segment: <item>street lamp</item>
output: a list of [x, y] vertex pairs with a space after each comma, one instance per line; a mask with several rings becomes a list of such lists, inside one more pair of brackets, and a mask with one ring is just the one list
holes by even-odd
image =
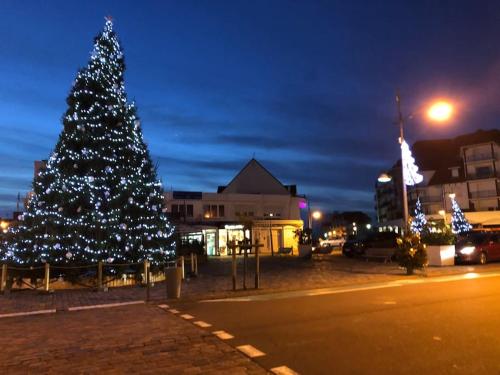
[[382, 173], [378, 178], [378, 182], [382, 183], [386, 183], [391, 181], [392, 179], [392, 177], [386, 173]]
[[429, 107], [427, 112], [427, 116], [432, 120], [439, 122], [443, 122], [449, 120], [452, 115], [454, 110], [453, 105], [448, 102], [444, 101], [438, 101]]
[[[451, 118], [453, 111], [453, 106], [448, 101], [440, 100], [430, 106], [427, 111], [428, 118], [434, 121], [443, 122]], [[407, 186], [405, 182], [405, 171], [404, 164], [405, 154], [405, 149], [401, 146], [401, 169], [402, 185], [403, 207], [403, 217], [404, 223], [403, 228], [407, 231], [408, 227], [409, 215], [407, 191]], [[399, 134], [400, 132], [399, 141], [400, 145], [403, 146], [404, 138], [404, 123], [405, 119], [403, 116], [401, 109], [401, 99], [398, 92], [396, 95], [396, 101], [398, 116]], [[378, 181], [382, 183], [391, 181], [391, 177], [385, 173], [384, 173], [379, 176]], [[413, 114], [407, 117], [407, 118], [411, 118]], [[407, 146], [406, 151], [409, 151]]]

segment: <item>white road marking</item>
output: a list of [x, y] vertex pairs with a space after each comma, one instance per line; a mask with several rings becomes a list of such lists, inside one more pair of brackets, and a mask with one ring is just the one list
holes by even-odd
[[197, 321], [192, 324], [194, 324], [202, 328], [206, 328], [211, 327], [211, 324], [207, 323], [203, 321]]
[[71, 311], [87, 310], [92, 309], [107, 308], [124, 306], [131, 305], [139, 304], [143, 304], [146, 303], [142, 300], [137, 301], [123, 302], [118, 303], [104, 304], [92, 305], [80, 306], [70, 307], [66, 310]]
[[220, 339], [223, 340], [227, 340], [235, 338], [234, 337], [234, 336], [226, 332], [221, 330], [222, 331], [215, 331], [211, 333], [215, 335]]
[[265, 353], [262, 352], [254, 347], [250, 345], [242, 345], [235, 348], [240, 351], [244, 354], [248, 356], [250, 358], [254, 358], [258, 357], [265, 356]]
[[460, 281], [483, 278], [499, 277], [500, 273], [468, 273], [464, 274], [444, 276], [430, 277], [418, 279], [402, 279], [380, 283], [366, 284], [362, 284], [358, 286], [351, 286], [328, 288], [287, 292], [272, 293], [251, 296], [220, 299], [206, 300], [200, 301], [205, 303], [222, 302], [241, 302], [262, 301], [312, 296], [328, 295], [380, 289], [387, 288], [401, 287], [411, 285], [429, 283], [438, 283], [454, 281]]
[[40, 315], [45, 314], [56, 313], [56, 309], [48, 309], [46, 310], [41, 310], [25, 312], [9, 313], [4, 314], [0, 314], [0, 318], [17, 317], [21, 316]]
[[164, 309], [168, 309], [169, 307], [169, 305], [165, 304], [162, 304], [158, 305], [158, 307]]
[[442, 338], [438, 336], [433, 336], [433, 340], [438, 341], [442, 341]]
[[177, 314], [180, 312], [178, 310], [174, 309], [169, 309], [168, 311], [173, 314]]
[[184, 315], [180, 315], [183, 319], [188, 320], [190, 320], [194, 318], [194, 316], [187, 314], [182, 314]]
[[384, 304], [387, 305], [394, 305], [398, 303], [395, 301], [384, 301]]
[[298, 375], [300, 374], [286, 366], [277, 366], [279, 367], [275, 367], [270, 370], [271, 372], [272, 373], [276, 375]]

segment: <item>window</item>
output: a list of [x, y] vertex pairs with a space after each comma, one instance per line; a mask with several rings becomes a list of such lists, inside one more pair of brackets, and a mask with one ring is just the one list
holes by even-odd
[[219, 217], [224, 217], [225, 215], [224, 206], [222, 205], [217, 206], [219, 207]]
[[179, 206], [176, 204], [172, 204], [171, 211], [174, 214], [178, 214], [179, 212]]
[[476, 176], [479, 177], [490, 177], [492, 172], [491, 168], [487, 166], [485, 167], [477, 167], [476, 170]]
[[211, 218], [210, 205], [204, 205], [203, 208], [203, 214], [204, 218]]
[[193, 217], [193, 205], [191, 204], [189, 204], [185, 207], [187, 207], [187, 211], [186, 216], [189, 217]]
[[217, 205], [211, 205], [210, 215], [214, 218], [217, 217]]
[[456, 168], [455, 168], [451, 169], [452, 178], [453, 177], [459, 177], [459, 170]]

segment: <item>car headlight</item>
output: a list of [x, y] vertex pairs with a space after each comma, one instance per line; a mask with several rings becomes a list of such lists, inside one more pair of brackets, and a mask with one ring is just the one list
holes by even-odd
[[468, 255], [472, 254], [475, 250], [475, 247], [473, 246], [468, 246], [463, 248], [462, 248], [459, 252], [464, 255]]

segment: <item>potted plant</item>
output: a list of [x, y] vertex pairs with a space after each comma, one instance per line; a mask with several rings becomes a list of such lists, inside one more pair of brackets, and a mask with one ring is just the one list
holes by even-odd
[[420, 235], [411, 233], [397, 239], [397, 244], [398, 246], [395, 253], [395, 256], [400, 266], [406, 269], [407, 275], [412, 275], [415, 269], [421, 269], [426, 265], [427, 259], [425, 245], [420, 240]]
[[428, 265], [433, 266], [447, 266], [454, 265], [455, 249], [455, 237], [450, 227], [443, 224], [427, 224], [424, 228], [421, 235], [422, 242], [426, 245], [428, 260]]
[[298, 229], [294, 232], [295, 236], [298, 240], [298, 249], [299, 257], [302, 257], [307, 258], [312, 256], [312, 232], [310, 228], [305, 228], [307, 229]]

